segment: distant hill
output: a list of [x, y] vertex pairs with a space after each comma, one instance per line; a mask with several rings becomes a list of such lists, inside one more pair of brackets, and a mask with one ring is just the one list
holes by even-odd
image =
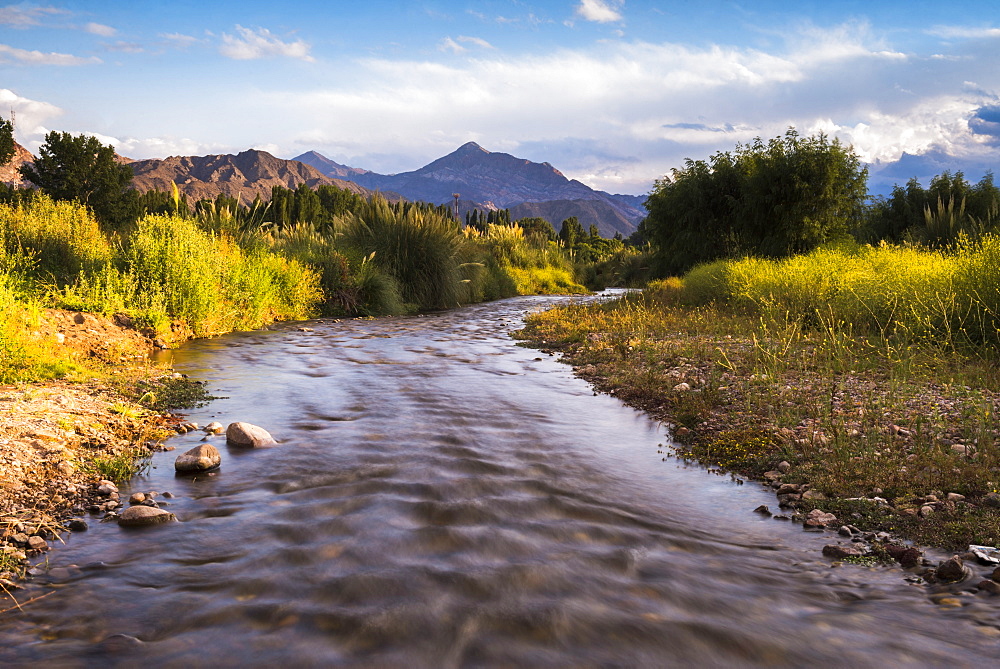
[[345, 179], [350, 180], [356, 176], [361, 176], [369, 173], [368, 170], [350, 167], [338, 163], [314, 151], [309, 151], [292, 159], [315, 168], [320, 172], [328, 177]]
[[129, 163], [134, 173], [133, 187], [140, 191], [156, 190], [171, 192], [171, 183], [176, 183], [179, 191], [188, 195], [189, 202], [204, 198], [214, 198], [221, 193], [231, 197], [239, 197], [244, 204], [250, 204], [258, 194], [265, 201], [270, 199], [272, 186], [279, 185], [293, 190], [303, 183], [313, 188], [323, 185], [332, 185], [367, 197], [372, 192], [355, 183], [325, 176], [313, 167], [294, 160], [279, 159], [264, 151], [248, 150], [235, 155], [230, 154], [186, 157], [173, 156], [162, 160], [156, 159], [140, 160]]
[[6, 165], [0, 166], [0, 183], [18, 186], [23, 186], [19, 171], [22, 164], [33, 162], [34, 157], [26, 148], [15, 142], [15, 151], [10, 161]]
[[[490, 152], [474, 142], [469, 142], [453, 152], [417, 170], [393, 175], [385, 175], [342, 166], [313, 151], [296, 158], [315, 166], [329, 176], [337, 175], [373, 190], [394, 191], [409, 199], [441, 204], [453, 201], [453, 193], [459, 193], [462, 201], [471, 201], [484, 209], [509, 208], [513, 211], [521, 205], [552, 203], [546, 206], [531, 208], [532, 214], [546, 218], [558, 229], [565, 216], [560, 216], [562, 211], [580, 211], [588, 218], [575, 213], [586, 227], [595, 223], [603, 236], [609, 237], [620, 231], [625, 237], [631, 234], [645, 214], [642, 204], [645, 198], [637, 196], [615, 195], [593, 189], [579, 181], [568, 179], [549, 163], [537, 163], [504, 153]], [[323, 161], [337, 167], [325, 171]], [[568, 202], [590, 203], [570, 206]]]

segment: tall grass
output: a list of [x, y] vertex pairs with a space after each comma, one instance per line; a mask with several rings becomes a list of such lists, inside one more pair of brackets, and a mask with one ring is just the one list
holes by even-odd
[[337, 225], [345, 244], [357, 251], [398, 283], [403, 301], [415, 309], [429, 309], [453, 307], [461, 302], [459, 253], [462, 243], [462, 235], [454, 221], [436, 212], [421, 208], [393, 205], [377, 195], [367, 203], [339, 219]]
[[976, 242], [965, 242], [947, 250], [931, 250], [908, 246], [864, 246], [817, 250], [808, 254], [781, 260], [749, 258], [733, 261], [720, 261], [696, 267], [684, 279], [681, 300], [696, 305], [715, 302], [768, 318], [793, 321], [815, 326], [849, 326], [878, 334], [933, 339], [950, 343], [966, 342], [1000, 344], [1000, 238], [988, 234]]

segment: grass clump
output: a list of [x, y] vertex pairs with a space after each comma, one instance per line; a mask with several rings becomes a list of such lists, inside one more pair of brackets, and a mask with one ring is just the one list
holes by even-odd
[[127, 481], [133, 477], [147, 472], [151, 468], [152, 452], [147, 448], [140, 445], [135, 445], [113, 452], [95, 455], [84, 462], [83, 468], [93, 476], [118, 483]]

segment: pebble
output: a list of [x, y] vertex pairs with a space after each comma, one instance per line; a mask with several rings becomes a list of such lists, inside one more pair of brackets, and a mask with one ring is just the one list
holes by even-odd
[[29, 537], [27, 543], [29, 549], [43, 551], [48, 550], [49, 547], [46, 541], [41, 536], [34, 535]]
[[129, 504], [134, 505], [143, 503], [146, 499], [146, 495], [141, 492], [136, 492], [131, 495], [129, 499]]
[[88, 530], [89, 526], [88, 526], [87, 522], [82, 519], [77, 518], [73, 518], [68, 521], [66, 525], [69, 530], [73, 532], [79, 532]]
[[766, 505], [761, 505], [754, 509], [754, 512], [766, 516], [772, 516], [772, 513]]
[[788, 473], [791, 469], [791, 464], [786, 461], [782, 461], [777, 465], [777, 469], [781, 474]]
[[224, 431], [224, 426], [218, 422], [211, 422], [210, 424], [206, 425], [203, 429], [206, 433], [213, 434], [220, 434]]

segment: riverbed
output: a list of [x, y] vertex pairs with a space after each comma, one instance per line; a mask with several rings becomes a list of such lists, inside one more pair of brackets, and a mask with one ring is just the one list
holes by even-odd
[[176, 371], [209, 381], [214, 394], [226, 397], [188, 415], [196, 423], [245, 421], [266, 427], [280, 443], [271, 449], [237, 450], [215, 436], [224, 464], [213, 475], [174, 476], [175, 455], [200, 443], [200, 431], [170, 439], [174, 452], [156, 454], [151, 472], [133, 481], [131, 491], [173, 493], [163, 503], [181, 522], [136, 531], [98, 522], [49, 553], [46, 575], [37, 577], [28, 594], [47, 596], [0, 618], [0, 664], [80, 667], [183, 666], [239, 667], [686, 666], [991, 666], [1000, 652], [1000, 607], [994, 599], [957, 593], [948, 606], [936, 605], [922, 588], [906, 584], [899, 568], [832, 565], [819, 551], [832, 537], [752, 513], [759, 504], [774, 504], [773, 493], [686, 465], [670, 456], [664, 427], [590, 387], [555, 357], [518, 346], [510, 337], [525, 313], [572, 298], [522, 297], [423, 316], [280, 324], [267, 330], [196, 341], [170, 353]]

